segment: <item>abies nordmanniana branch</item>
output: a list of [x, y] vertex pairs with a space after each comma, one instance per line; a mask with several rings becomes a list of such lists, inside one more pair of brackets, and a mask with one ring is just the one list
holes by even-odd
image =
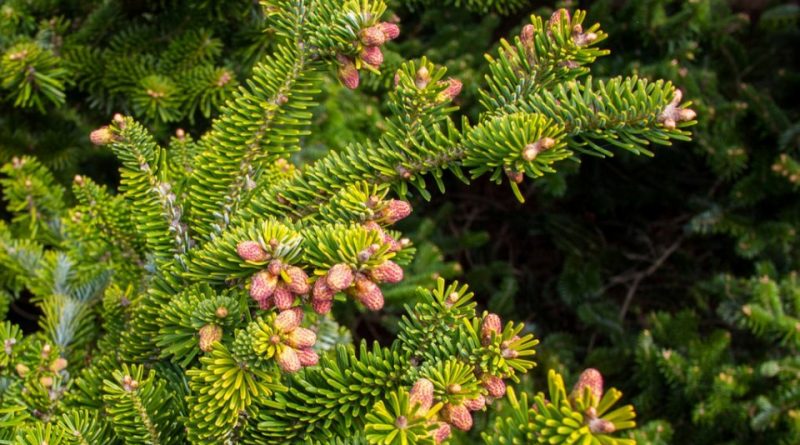
[[[4, 300], [28, 291], [43, 311], [39, 333], [23, 336], [14, 324], [2, 323], [0, 439], [12, 443], [240, 444], [303, 443], [436, 444], [455, 440], [454, 429], [471, 430], [472, 412], [490, 409], [507, 395], [506, 386], [533, 368], [536, 339], [522, 323], [502, 322], [496, 314], [478, 312], [466, 285], [439, 280], [433, 289], [419, 289], [415, 303], [407, 305], [393, 344], [352, 344], [330, 314], [334, 305], [350, 305], [378, 312], [385, 305], [382, 284], [401, 282], [415, 251], [412, 241], [389, 228], [413, 210], [403, 198], [414, 193], [428, 198], [430, 179], [442, 190], [445, 170], [466, 182], [487, 173], [496, 182], [507, 181], [519, 197], [518, 183], [554, 172], [561, 161], [578, 161], [581, 155], [610, 156], [615, 148], [650, 155], [652, 146], [686, 138], [695, 115], [670, 83], [633, 78], [598, 80], [589, 77], [589, 64], [607, 52], [595, 47], [606, 36], [597, 25], [585, 26], [583, 12], [557, 11], [548, 21], [536, 17], [488, 59], [489, 73], [480, 94], [483, 112], [477, 122], [452, 120], [461, 84], [427, 59], [406, 62], [396, 73], [388, 126], [379, 139], [355, 142], [300, 170], [287, 162], [311, 130], [311, 108], [316, 107], [326, 70], [333, 64], [343, 85], [356, 89], [364, 72], [380, 70], [383, 43], [399, 36], [399, 26], [382, 20], [386, 7], [381, 0], [281, 0], [262, 3], [281, 43], [253, 69], [252, 78], [235, 92], [208, 133], [197, 139], [181, 132], [163, 148], [139, 122], [120, 115], [90, 135], [93, 143], [110, 147], [122, 163], [119, 193], [115, 194], [84, 176], [76, 177], [73, 190], [79, 204], [68, 209], [63, 190], [34, 158], [20, 158], [3, 168], [3, 188], [13, 220], [0, 226], [0, 257]], [[530, 396], [508, 391], [509, 417], [500, 416], [482, 435], [487, 443], [632, 444], [623, 431], [635, 426], [633, 407], [612, 408], [622, 395], [614, 389], [604, 391], [600, 372], [587, 369], [568, 395], [562, 377], [551, 372], [548, 392]]]

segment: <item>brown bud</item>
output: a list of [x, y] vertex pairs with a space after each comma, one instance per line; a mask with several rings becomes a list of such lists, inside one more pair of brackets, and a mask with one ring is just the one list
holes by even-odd
[[325, 279], [327, 285], [334, 293], [348, 288], [352, 285], [354, 277], [353, 272], [351, 267], [345, 264], [335, 264], [328, 272]]
[[271, 296], [275, 292], [278, 282], [278, 276], [272, 274], [266, 270], [262, 270], [253, 275], [250, 282], [250, 288], [249, 292], [251, 297], [256, 300], [261, 301]]
[[522, 153], [522, 157], [524, 160], [529, 162], [534, 160], [539, 154], [551, 148], [555, 145], [555, 140], [549, 137], [545, 137], [535, 142], [527, 145], [526, 145]]
[[104, 126], [90, 133], [90, 141], [95, 145], [106, 145], [114, 141], [114, 136], [108, 126]]
[[382, 22], [377, 26], [380, 26], [383, 33], [387, 41], [388, 40], [394, 40], [399, 36], [400, 32], [398, 25], [391, 23], [386, 22]]
[[415, 80], [415, 84], [418, 89], [422, 89], [426, 88], [431, 79], [430, 74], [426, 66], [422, 66], [417, 70]]
[[502, 323], [500, 318], [497, 314], [489, 313], [483, 318], [481, 325], [481, 338], [484, 345], [488, 344], [491, 340], [493, 334], [495, 335], [499, 335], [502, 329]]
[[279, 285], [275, 290], [272, 296], [275, 305], [278, 309], [282, 311], [291, 308], [294, 302], [295, 298], [294, 294], [284, 285]]
[[434, 386], [430, 380], [423, 378], [416, 381], [409, 393], [409, 404], [411, 405], [418, 404], [420, 413], [426, 413], [431, 407], [433, 403]]
[[49, 376], [42, 376], [39, 380], [40, 384], [45, 387], [48, 388], [52, 386], [54, 382], [53, 378]]
[[299, 349], [310, 348], [315, 344], [316, 340], [316, 334], [312, 331], [306, 328], [301, 327], [297, 327], [288, 334], [288, 344], [294, 348]]
[[590, 431], [595, 434], [608, 434], [612, 433], [616, 431], [615, 425], [611, 422], [607, 420], [600, 418], [594, 418], [590, 419], [588, 423]]
[[223, 331], [221, 327], [215, 324], [205, 324], [199, 331], [199, 346], [202, 351], [207, 352], [211, 351], [213, 343], [221, 340], [223, 333]]
[[488, 375], [483, 380], [482, 385], [487, 391], [490, 396], [496, 399], [504, 396], [506, 391], [506, 385], [504, 381], [500, 378], [496, 376]]
[[393, 224], [405, 218], [411, 214], [412, 208], [408, 202], [400, 200], [392, 199], [388, 201], [387, 205], [382, 212], [382, 218], [389, 223]]
[[681, 121], [690, 121], [695, 119], [696, 117], [696, 113], [693, 109], [684, 108], [679, 111], [679, 117]]
[[503, 358], [508, 359], [513, 359], [518, 357], [520, 353], [516, 350], [509, 348], [505, 348], [501, 350], [501, 354]]
[[229, 313], [228, 309], [224, 306], [221, 306], [216, 309], [215, 314], [216, 317], [221, 319], [227, 317]]
[[274, 325], [277, 330], [283, 332], [290, 332], [299, 326], [303, 317], [303, 312], [299, 307], [281, 312], [275, 319]]
[[387, 260], [369, 271], [370, 277], [376, 282], [398, 283], [403, 280], [404, 273], [402, 268], [394, 262], [390, 260]]
[[480, 395], [476, 398], [464, 401], [464, 406], [470, 411], [478, 411], [484, 409], [486, 402], [486, 398], [482, 395]]
[[26, 365], [22, 363], [18, 363], [15, 367], [15, 369], [18, 375], [22, 378], [24, 378], [30, 370]]
[[291, 279], [286, 284], [287, 289], [293, 293], [298, 295], [307, 294], [310, 290], [310, 286], [308, 282], [308, 276], [300, 267], [291, 266], [286, 269], [286, 275]]
[[51, 371], [57, 373], [67, 368], [68, 363], [66, 359], [62, 357], [58, 357], [51, 363], [50, 368]]
[[267, 253], [262, 248], [258, 242], [249, 240], [247, 241], [243, 241], [237, 244], [237, 253], [244, 261], [262, 262], [268, 259]]
[[573, 388], [570, 397], [574, 399], [583, 396], [585, 388], [589, 388], [595, 402], [599, 402], [603, 395], [603, 378], [600, 372], [596, 369], [592, 368], [588, 368], [581, 373], [577, 382]]
[[523, 172], [511, 170], [507, 168], [505, 171], [506, 175], [509, 179], [510, 180], [515, 183], [518, 184], [522, 183], [522, 182], [524, 178], [524, 174]]
[[309, 348], [296, 350], [296, 353], [300, 362], [302, 366], [313, 366], [317, 365], [319, 361], [319, 357], [317, 353]]
[[582, 33], [582, 28], [577, 30], [577, 32], [573, 31], [572, 41], [578, 46], [585, 46], [593, 42], [597, 39], [598, 35], [592, 32]]
[[675, 129], [678, 122], [683, 122], [692, 120], [696, 118], [696, 111], [686, 108], [680, 108], [679, 106], [682, 99], [682, 91], [677, 89], [673, 91], [673, 99], [661, 112], [658, 117], [658, 122], [668, 129]]
[[363, 29], [359, 34], [360, 40], [365, 46], [379, 46], [384, 44], [386, 40], [386, 36], [380, 24], [374, 26]]
[[139, 382], [135, 380], [129, 375], [124, 375], [121, 382], [124, 390], [128, 392], [134, 391], [138, 389], [139, 385]]
[[295, 372], [301, 369], [302, 365], [296, 352], [293, 348], [289, 347], [283, 347], [279, 353], [277, 357], [277, 362], [279, 366], [283, 371], [291, 373]]
[[445, 409], [446, 418], [450, 424], [463, 431], [467, 431], [471, 429], [473, 420], [469, 411], [464, 405], [456, 405], [448, 404]]
[[363, 62], [373, 67], [378, 67], [384, 62], [384, 57], [379, 47], [375, 46], [368, 46], [363, 49], [359, 55], [359, 56]]

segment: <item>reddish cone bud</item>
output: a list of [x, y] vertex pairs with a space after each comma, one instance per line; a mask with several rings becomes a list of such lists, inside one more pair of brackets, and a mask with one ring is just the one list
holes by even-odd
[[388, 234], [384, 234], [382, 242], [389, 245], [388, 252], [396, 252], [401, 250], [404, 246], [402, 242], [396, 240]]
[[380, 310], [383, 306], [384, 302], [384, 298], [380, 289], [375, 283], [362, 274], [357, 274], [355, 280], [354, 296], [369, 309], [373, 311]]
[[365, 46], [379, 46], [384, 44], [386, 40], [386, 36], [383, 30], [381, 25], [376, 25], [371, 27], [363, 29], [359, 34], [360, 40]]
[[263, 250], [258, 242], [254, 241], [242, 241], [237, 246], [237, 253], [244, 261], [262, 262], [268, 259], [267, 253]]
[[603, 378], [600, 372], [596, 369], [592, 368], [588, 368], [581, 373], [577, 382], [573, 388], [570, 397], [574, 399], [583, 396], [585, 388], [589, 388], [595, 402], [599, 402], [603, 394]]
[[113, 142], [114, 138], [113, 134], [108, 126], [104, 126], [90, 133], [90, 141], [95, 145], [106, 145]]
[[562, 17], [566, 19], [567, 25], [569, 25], [571, 21], [570, 12], [566, 9], [561, 8], [553, 13], [548, 21], [548, 29], [552, 29], [555, 25], [560, 25]]
[[383, 33], [387, 41], [388, 40], [394, 40], [399, 36], [400, 32], [399, 26], [393, 23], [383, 22], [377, 26], [380, 26]]
[[446, 408], [446, 418], [450, 424], [463, 431], [467, 431], [471, 429], [473, 422], [473, 420], [469, 411], [464, 405], [452, 405], [448, 404]]
[[278, 277], [265, 270], [263, 270], [256, 273], [251, 279], [249, 292], [252, 298], [258, 301], [261, 301], [271, 296], [275, 292], [278, 282]]
[[506, 175], [509, 179], [511, 181], [517, 184], [521, 184], [524, 179], [524, 173], [519, 171], [515, 171], [508, 169], [505, 170]]
[[374, 221], [368, 221], [363, 224], [363, 226], [366, 230], [373, 231], [377, 231], [383, 234], [383, 230], [381, 226]]
[[486, 404], [486, 400], [483, 395], [479, 395], [477, 398], [464, 401], [464, 406], [470, 411], [478, 411], [484, 409]]
[[343, 290], [350, 287], [353, 283], [354, 275], [351, 267], [345, 264], [336, 264], [328, 272], [325, 280], [328, 287], [335, 292]]
[[326, 314], [330, 312], [332, 308], [333, 302], [332, 300], [321, 300], [313, 299], [312, 302], [312, 307], [314, 311], [318, 314], [322, 315]]
[[450, 78], [445, 81], [448, 85], [440, 94], [440, 100], [445, 101], [451, 101], [457, 97], [460, 93], [463, 87], [462, 82], [454, 78]]
[[530, 46], [533, 42], [535, 31], [535, 27], [531, 24], [526, 24], [522, 29], [520, 36], [521, 43], [526, 46]]
[[398, 283], [403, 280], [404, 273], [402, 268], [391, 260], [387, 260], [374, 268], [369, 273], [371, 278], [376, 282]]
[[500, 378], [495, 376], [490, 375], [484, 379], [482, 385], [486, 388], [489, 395], [494, 398], [500, 398], [504, 396], [506, 391], [506, 385], [504, 381]]
[[493, 313], [488, 313], [484, 318], [481, 324], [481, 332], [482, 343], [487, 344], [491, 341], [492, 334], [499, 335], [502, 329], [502, 323], [499, 316]]
[[310, 349], [301, 349], [296, 351], [296, 353], [300, 362], [302, 366], [313, 366], [317, 365], [319, 361], [319, 357], [317, 353]]
[[271, 309], [274, 305], [274, 300], [272, 296], [256, 301], [259, 303], [259, 309], [264, 310], [266, 310]]
[[277, 362], [279, 366], [283, 371], [291, 373], [300, 370], [302, 366], [300, 362], [299, 358], [296, 352], [293, 348], [289, 347], [284, 347], [280, 352], [277, 357]]
[[200, 328], [199, 333], [199, 346], [201, 350], [205, 352], [209, 352], [212, 348], [213, 343], [222, 339], [223, 331], [221, 327], [215, 324], [207, 324]]
[[450, 437], [451, 433], [451, 428], [449, 424], [444, 422], [439, 422], [439, 426], [434, 433], [433, 437], [436, 444], [441, 444]]
[[275, 320], [274, 325], [277, 330], [283, 332], [290, 332], [297, 328], [301, 323], [303, 315], [302, 310], [298, 309], [285, 310], [278, 315]]
[[286, 287], [293, 293], [298, 295], [307, 294], [310, 290], [310, 286], [308, 282], [308, 276], [301, 268], [292, 266], [286, 269], [286, 274], [291, 280], [291, 282], [287, 282]]
[[352, 90], [356, 89], [360, 82], [359, 73], [353, 61], [343, 56], [339, 56], [338, 58], [340, 65], [338, 71], [338, 76], [343, 85]]
[[312, 296], [314, 300], [323, 301], [329, 301], [333, 299], [336, 292], [330, 288], [325, 277], [320, 277], [314, 284], [312, 291]]
[[272, 296], [275, 305], [278, 309], [282, 311], [291, 308], [294, 302], [295, 298], [294, 294], [284, 285], [279, 285], [275, 290]]
[[316, 340], [316, 334], [312, 331], [306, 328], [301, 327], [297, 327], [291, 331], [288, 335], [288, 344], [297, 349], [311, 348], [315, 344]]
[[379, 67], [383, 63], [384, 59], [383, 55], [379, 47], [375, 46], [368, 46], [363, 49], [359, 56], [365, 63], [371, 66], [375, 67]]
[[268, 271], [272, 274], [276, 276], [280, 276], [281, 272], [284, 268], [284, 267], [283, 263], [279, 260], [274, 260], [269, 263], [269, 264], [267, 268]]
[[430, 380], [423, 378], [416, 381], [409, 393], [409, 404], [411, 405], [418, 404], [420, 412], [425, 413], [431, 408], [433, 401], [434, 386]]
[[388, 223], [392, 224], [405, 218], [411, 214], [412, 208], [408, 202], [400, 200], [392, 199], [388, 201], [387, 205], [382, 212], [382, 216]]

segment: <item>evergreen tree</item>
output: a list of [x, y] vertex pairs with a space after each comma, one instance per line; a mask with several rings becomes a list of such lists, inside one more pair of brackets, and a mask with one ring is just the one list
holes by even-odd
[[[308, 165], [294, 166], [290, 159], [311, 129], [327, 71], [333, 66], [342, 85], [351, 90], [382, 67], [384, 45], [399, 36], [399, 26], [385, 19], [387, 6], [381, 0], [275, 0], [261, 2], [274, 39], [242, 86], [205, 101], [177, 100], [163, 71], [180, 77], [184, 50], [144, 55], [156, 70], [137, 85], [145, 95], [125, 94], [109, 99], [154, 124], [210, 111], [227, 98], [207, 132], [193, 136], [182, 131], [163, 145], [135, 118], [121, 114], [89, 135], [92, 143], [111, 150], [121, 164], [118, 194], [84, 175], [76, 176], [71, 190], [78, 203], [70, 207], [65, 190], [34, 157], [17, 157], [4, 167], [3, 191], [12, 219], [0, 227], [3, 299], [12, 301], [29, 292], [42, 312], [37, 332], [24, 336], [10, 321], [0, 325], [5, 348], [0, 363], [2, 413], [1, 438], [11, 443], [373, 443], [456, 443], [473, 426], [473, 413], [502, 402], [508, 382], [518, 382], [534, 365], [536, 338], [523, 323], [503, 323], [497, 314], [478, 311], [467, 286], [439, 279], [431, 289], [421, 288], [397, 325], [397, 338], [389, 345], [352, 343], [330, 312], [381, 311], [385, 302], [382, 285], [401, 282], [416, 252], [413, 241], [391, 227], [411, 213], [408, 197], [431, 198], [430, 184], [444, 192], [444, 171], [466, 183], [481, 177], [507, 184], [522, 202], [521, 183], [554, 174], [568, 162], [620, 152], [652, 155], [656, 147], [687, 139], [696, 114], [671, 82], [631, 77], [598, 80], [589, 75], [591, 63], [608, 52], [596, 46], [607, 37], [598, 25], [584, 24], [585, 12], [559, 9], [548, 20], [535, 16], [488, 58], [486, 81], [478, 91], [480, 115], [455, 119], [462, 83], [426, 58], [401, 62], [391, 79], [382, 131], [372, 139], [356, 140]], [[562, 376], [550, 372], [548, 391], [531, 397], [508, 392], [512, 415], [500, 418], [483, 436], [487, 443], [632, 443], [619, 433], [635, 426], [632, 406], [613, 407], [622, 394], [604, 388], [599, 371], [585, 370], [568, 396]], [[59, 103], [59, 88], [33, 88], [28, 78], [8, 83], [20, 107]], [[211, 44], [187, 56], [213, 61], [220, 49]], [[177, 39], [182, 49], [204, 39], [196, 29]], [[17, 48], [3, 59], [18, 63], [36, 51]], [[515, 8], [518, 2], [467, 2], [501, 10]], [[98, 98], [106, 93], [87, 79], [86, 90]], [[161, 31], [142, 27], [142, 35]]]

